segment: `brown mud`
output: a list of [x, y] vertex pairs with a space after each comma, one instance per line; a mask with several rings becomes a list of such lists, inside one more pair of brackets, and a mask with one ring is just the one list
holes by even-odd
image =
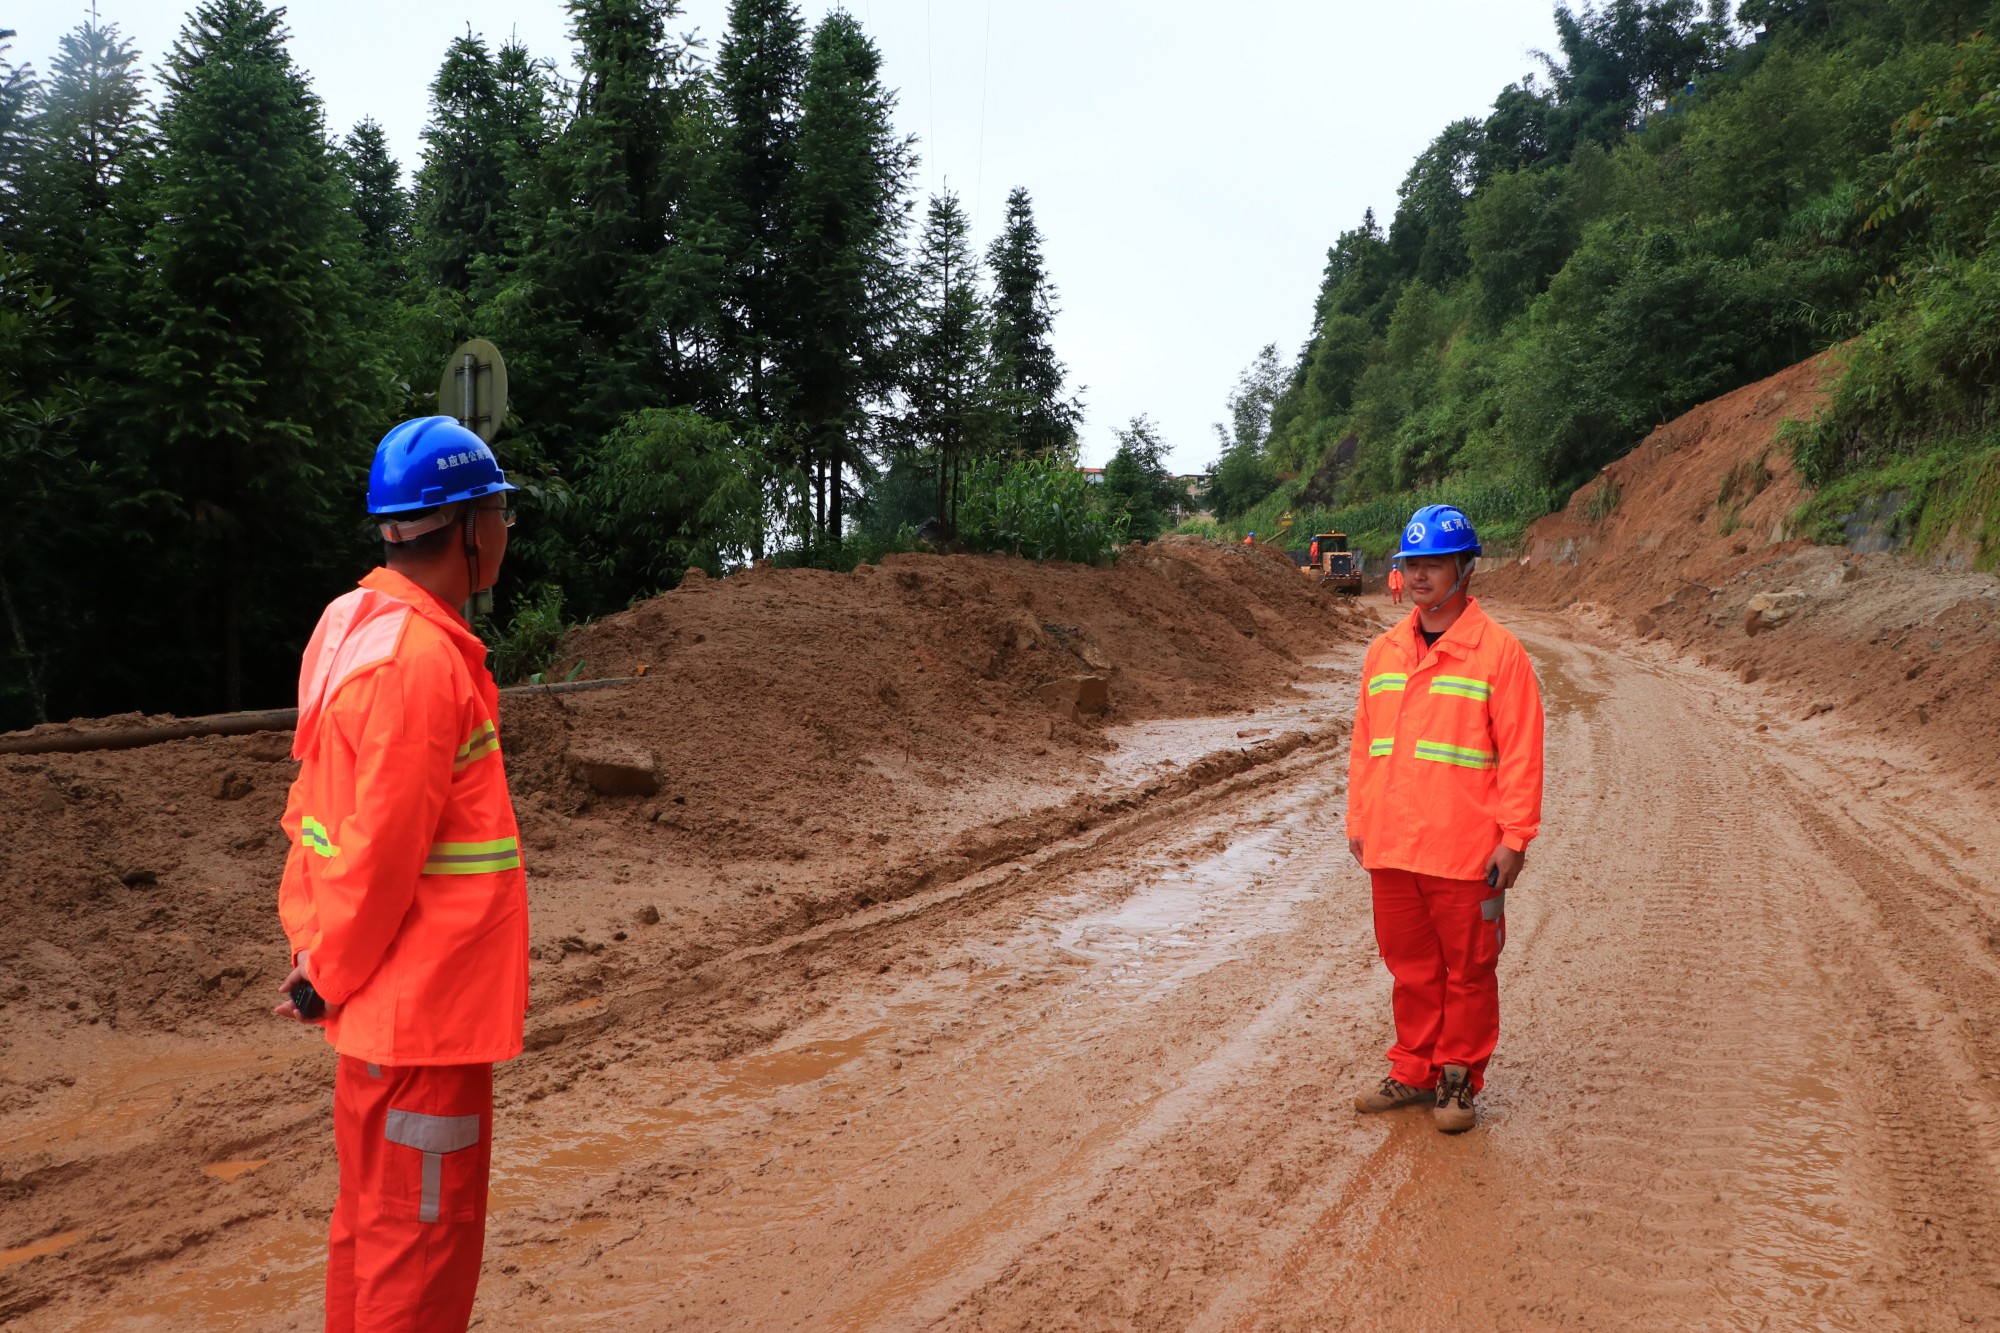
[[[1718, 647], [1625, 631], [1607, 594], [1585, 615], [1532, 608], [1533, 583], [1488, 602], [1535, 656], [1550, 709], [1546, 830], [1509, 902], [1501, 1044], [1473, 1134], [1438, 1136], [1421, 1109], [1362, 1119], [1348, 1100], [1383, 1071], [1388, 989], [1343, 831], [1347, 723], [1365, 623], [1265, 557], [1190, 545], [1115, 575], [955, 559], [826, 580], [824, 631], [787, 638], [786, 574], [670, 595], [603, 629], [582, 651], [606, 675], [720, 641], [729, 674], [666, 677], [658, 704], [593, 695], [513, 720], [510, 760], [537, 852], [533, 1049], [501, 1070], [493, 1206], [478, 1326], [515, 1329], [1941, 1328], [2000, 1324], [2000, 843], [1994, 793], [1959, 750], [1881, 731], [1856, 707], [1801, 718], [1788, 681], [1750, 683]], [[32, 959], [87, 970], [201, 953], [233, 929], [261, 940], [246, 979], [158, 993], [170, 1020], [148, 1029], [137, 1002], [98, 1015], [9, 999], [8, 1098], [0, 1116], [1, 1315], [23, 1329], [313, 1328], [332, 1180], [325, 1048], [259, 1016], [274, 973], [268, 853], [237, 851], [271, 782], [236, 749], [192, 743], [93, 764], [86, 755], [0, 777], [62, 800], [18, 835], [116, 837], [113, 813], [146, 817], [113, 857], [158, 840], [158, 803], [195, 814], [177, 869], [57, 916], [17, 889], [7, 906], [45, 931]], [[1111, 718], [1050, 720], [1032, 686], [1076, 667], [1057, 654], [1016, 669], [998, 653], [1000, 614], [1020, 585], [1036, 597], [1037, 628], [1115, 661]], [[573, 749], [614, 742], [671, 752], [655, 797], [592, 797], [563, 771]], [[148, 891], [179, 912], [130, 930], [115, 909]], [[256, 789], [234, 802], [188, 793], [234, 766]], [[41, 851], [43, 874], [97, 853], [82, 841]], [[204, 926], [198, 903], [254, 896]]]

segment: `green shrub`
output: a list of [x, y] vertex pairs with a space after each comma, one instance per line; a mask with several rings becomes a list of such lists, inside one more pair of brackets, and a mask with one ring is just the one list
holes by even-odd
[[557, 660], [568, 628], [562, 617], [563, 590], [555, 584], [543, 584], [531, 590], [519, 600], [508, 630], [499, 633], [489, 621], [482, 621], [477, 628], [490, 649], [494, 678], [505, 686], [538, 676]]
[[1033, 559], [1097, 563], [1111, 559], [1125, 537], [1124, 516], [1107, 512], [1094, 487], [1075, 467], [1060, 459], [1009, 461], [998, 459], [981, 460], [966, 471], [959, 511], [959, 538], [972, 550], [1007, 552]]
[[1616, 509], [1622, 497], [1622, 491], [1616, 480], [1607, 476], [1599, 481], [1586, 501], [1584, 511], [1586, 519], [1594, 525], [1603, 523]]

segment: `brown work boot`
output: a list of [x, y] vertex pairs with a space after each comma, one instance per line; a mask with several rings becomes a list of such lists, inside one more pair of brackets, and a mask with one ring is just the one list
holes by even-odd
[[1409, 1086], [1391, 1076], [1383, 1079], [1377, 1088], [1357, 1095], [1354, 1102], [1356, 1111], [1364, 1113], [1384, 1112], [1433, 1100], [1434, 1090]]
[[1441, 1133], [1461, 1133], [1473, 1127], [1477, 1119], [1473, 1103], [1475, 1097], [1467, 1067], [1454, 1065], [1443, 1066], [1435, 1092], [1434, 1123]]

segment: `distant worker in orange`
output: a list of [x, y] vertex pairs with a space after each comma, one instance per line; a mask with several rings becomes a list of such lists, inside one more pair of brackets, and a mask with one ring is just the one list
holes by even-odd
[[1250, 531], [1243, 540], [1241, 544], [1248, 545], [1254, 544], [1256, 537], [1255, 531]]
[[1428, 1103], [1438, 1129], [1451, 1134], [1469, 1129], [1500, 1028], [1496, 966], [1505, 939], [1505, 896], [1521, 871], [1527, 846], [1539, 833], [1543, 783], [1543, 711], [1535, 673], [1518, 640], [1486, 615], [1468, 589], [1480, 544], [1467, 516], [1448, 505], [1419, 509], [1405, 528], [1398, 558], [1407, 572], [1414, 613], [1372, 642], [1366, 654], [1351, 747], [1347, 828], [1351, 853], [1371, 875], [1376, 939], [1393, 980], [1392, 1003], [1396, 1040], [1389, 1050], [1390, 1074], [1355, 1100], [1357, 1110], [1370, 1113]]
[[325, 1301], [327, 1330], [465, 1330], [471, 1316], [482, 1260], [492, 1140], [493, 1064], [521, 1053], [527, 992], [528, 912], [518, 833], [500, 751], [497, 690], [466, 616], [491, 590], [507, 549], [513, 491], [484, 441], [447, 416], [399, 424], [377, 447], [367, 498], [385, 541], [385, 563], [326, 608], [304, 654], [293, 756], [302, 761], [282, 822], [291, 840], [278, 900], [293, 962], [276, 1014], [322, 1027], [336, 1052], [334, 1131], [339, 1183], [329, 1240]]
[[1387, 587], [1392, 600], [1392, 604], [1400, 605], [1403, 599], [1403, 594], [1405, 583], [1403, 572], [1398, 565], [1392, 564], [1387, 575]]

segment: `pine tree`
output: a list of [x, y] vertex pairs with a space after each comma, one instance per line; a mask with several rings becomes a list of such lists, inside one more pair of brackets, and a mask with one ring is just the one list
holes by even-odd
[[368, 294], [377, 302], [387, 301], [406, 280], [412, 221], [411, 201], [401, 182], [401, 170], [389, 152], [384, 131], [372, 118], [364, 118], [345, 139], [338, 159], [353, 194], [352, 212], [359, 228], [362, 254], [373, 275]]
[[958, 478], [966, 457], [990, 443], [996, 424], [990, 396], [991, 316], [980, 296], [978, 267], [968, 244], [968, 220], [956, 196], [948, 191], [932, 196], [916, 252], [905, 344], [903, 433], [907, 442], [925, 451], [936, 469], [939, 525], [949, 531], [955, 528]]
[[[722, 122], [714, 193], [727, 249], [723, 294], [729, 325], [730, 354], [742, 399], [741, 418], [748, 433], [764, 440], [789, 411], [790, 368], [800, 329], [792, 292], [798, 269], [794, 257], [800, 103], [807, 67], [803, 22], [792, 0], [731, 0], [728, 32], [717, 57], [715, 80]], [[788, 444], [766, 440], [776, 463], [796, 462]]]
[[149, 643], [148, 670], [207, 663], [221, 688], [203, 702], [240, 706], [252, 681], [265, 698], [279, 697], [314, 607], [350, 572], [358, 529], [353, 518], [372, 439], [381, 426], [388, 385], [363, 322], [358, 237], [316, 97], [289, 57], [281, 16], [259, 0], [205, 0], [190, 16], [165, 66], [159, 177], [149, 204], [155, 217], [131, 313], [136, 327], [123, 433], [144, 452], [137, 471], [164, 492], [168, 506], [154, 527], [165, 557], [134, 577], [142, 587], [128, 632]]
[[431, 117], [424, 131], [425, 152], [415, 189], [414, 226], [419, 266], [428, 283], [462, 295], [470, 290], [476, 261], [503, 253], [513, 184], [500, 131], [503, 123], [499, 75], [484, 39], [469, 33], [453, 40], [431, 88]]
[[1082, 413], [1078, 400], [1064, 397], [1066, 370], [1051, 346], [1050, 334], [1056, 310], [1056, 288], [1047, 280], [1029, 192], [1018, 186], [1009, 193], [1003, 229], [988, 248], [987, 261], [993, 280], [992, 356], [996, 400], [1005, 418], [1008, 443], [1017, 453], [1041, 456], [1073, 452]]
[[62, 36], [49, 80], [38, 89], [26, 155], [20, 166], [23, 196], [17, 248], [39, 278], [61, 297], [64, 311], [51, 329], [59, 355], [79, 379], [91, 376], [93, 343], [102, 330], [117, 325], [129, 258], [144, 230], [134, 198], [144, 192], [150, 145], [137, 54], [116, 29], [87, 23]]
[[13, 29], [0, 29], [0, 238], [10, 237], [18, 231], [23, 166], [29, 155], [29, 129], [37, 84], [31, 67], [15, 65], [4, 58], [11, 45], [5, 40], [16, 35]]
[[[495, 339], [507, 352], [522, 435], [502, 444], [502, 456], [539, 484], [587, 482], [597, 446], [635, 411], [681, 405], [713, 416], [727, 401], [718, 353], [717, 250], [706, 218], [693, 205], [695, 159], [712, 144], [686, 47], [667, 32], [677, 8], [666, 0], [572, 0], [570, 12], [579, 70], [563, 132], [543, 149], [521, 212], [523, 235], [518, 266], [485, 310]], [[615, 609], [646, 588], [598, 580], [608, 561], [579, 557], [588, 539], [583, 515], [544, 514], [540, 529], [521, 549], [523, 577], [573, 576], [575, 592], [567, 604], [590, 614]]]
[[844, 532], [847, 471], [864, 468], [869, 403], [889, 393], [894, 381], [894, 336], [899, 288], [898, 248], [908, 209], [905, 194], [912, 167], [911, 145], [893, 130], [893, 96], [880, 85], [881, 55], [851, 15], [835, 11], [817, 26], [802, 101], [795, 285], [800, 337], [791, 373], [794, 417], [811, 459], [816, 524], [823, 537], [838, 541]]

